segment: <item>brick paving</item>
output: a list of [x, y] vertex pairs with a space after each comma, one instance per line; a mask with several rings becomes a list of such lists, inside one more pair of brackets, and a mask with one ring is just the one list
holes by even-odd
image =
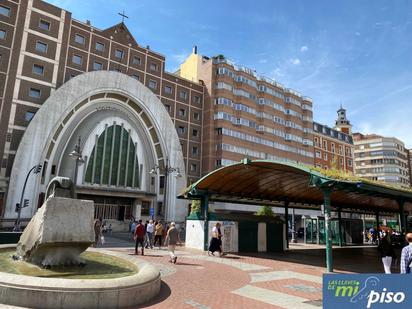
[[[177, 247], [178, 264], [170, 264], [167, 249], [145, 250], [145, 256], [139, 255], [135, 257], [152, 263], [159, 268], [162, 276], [162, 283], [160, 295], [150, 302], [145, 304], [139, 308], [174, 308], [225, 309], [260, 308], [314, 309], [321, 308], [322, 290], [322, 275], [325, 270], [324, 260], [325, 256], [323, 249], [308, 246], [306, 250], [298, 249], [276, 254], [229, 254], [223, 258], [209, 256], [202, 251], [192, 250], [182, 247]], [[342, 248], [334, 249], [335, 269], [339, 272], [382, 272], [380, 260], [375, 248]], [[106, 245], [107, 249], [133, 254], [134, 250], [131, 242], [126, 240], [118, 241], [109, 237]]]

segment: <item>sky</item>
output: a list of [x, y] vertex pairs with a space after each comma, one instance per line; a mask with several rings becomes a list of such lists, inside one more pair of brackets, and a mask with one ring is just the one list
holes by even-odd
[[249, 67], [266, 76], [313, 99], [314, 121], [333, 126], [340, 103], [347, 111], [348, 119], [352, 122], [354, 132], [371, 133], [397, 137], [403, 141], [407, 147], [412, 148], [412, 0], [389, 1], [385, 0], [349, 0], [341, 1], [319, 0], [241, 0], [233, 1], [153, 0], [49, 0], [49, 2], [71, 12], [74, 19], [82, 21], [90, 20], [93, 26], [104, 29], [122, 21], [118, 13], [124, 11], [129, 18], [124, 21], [138, 43], [166, 56], [166, 70], [174, 72], [191, 52], [193, 46], [197, 44], [200, 55], [211, 56], [221, 54], [238, 64]]

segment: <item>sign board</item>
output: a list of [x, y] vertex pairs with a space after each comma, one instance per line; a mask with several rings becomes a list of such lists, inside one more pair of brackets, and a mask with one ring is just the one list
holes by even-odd
[[149, 210], [149, 212], [150, 216], [154, 216], [155, 212], [154, 206], [153, 208], [152, 206]]
[[412, 287], [411, 280], [412, 276], [409, 274], [328, 274], [323, 276], [323, 308], [329, 308], [340, 309], [355, 308], [378, 309], [383, 308], [387, 309], [392, 308], [412, 308]]

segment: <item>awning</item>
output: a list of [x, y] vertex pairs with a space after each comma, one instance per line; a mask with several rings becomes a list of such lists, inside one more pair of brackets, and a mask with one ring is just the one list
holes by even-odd
[[327, 175], [327, 171], [323, 172], [318, 169], [302, 165], [260, 160], [252, 161], [244, 158], [244, 161], [215, 170], [187, 188], [179, 198], [200, 199], [204, 194], [208, 196], [209, 201], [217, 201], [243, 204], [264, 205], [281, 205], [287, 201], [290, 207], [309, 209], [319, 209], [324, 202], [323, 189], [328, 187], [331, 191], [331, 205], [333, 209], [350, 210], [357, 210], [361, 212], [399, 212], [401, 202], [405, 211], [412, 211], [412, 190], [400, 188], [345, 175]]

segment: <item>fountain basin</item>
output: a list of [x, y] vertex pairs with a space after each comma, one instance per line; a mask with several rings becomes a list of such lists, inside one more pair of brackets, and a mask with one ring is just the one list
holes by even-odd
[[[94, 277], [102, 279], [88, 279], [86, 277], [94, 274], [88, 274], [80, 279], [67, 279], [67, 272], [63, 271], [61, 275], [66, 278], [28, 276], [9, 272], [0, 268], [0, 303], [8, 305], [27, 307], [32, 308], [59, 309], [120, 308], [129, 308], [149, 301], [159, 293], [161, 280], [159, 270], [148, 263], [140, 261], [134, 257], [122, 253], [105, 250], [89, 248], [86, 253], [94, 254], [102, 254], [106, 260], [108, 256], [117, 260], [123, 265], [129, 265], [124, 273], [119, 278], [112, 274]], [[0, 245], [0, 251], [9, 250], [16, 247], [16, 245]]]

